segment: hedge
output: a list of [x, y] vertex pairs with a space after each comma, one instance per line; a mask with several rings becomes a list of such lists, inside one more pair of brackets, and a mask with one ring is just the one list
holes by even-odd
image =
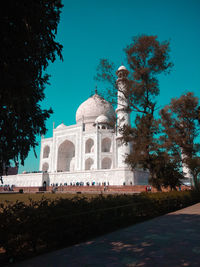
[[192, 191], [178, 192], [174, 192], [164, 193], [142, 193], [138, 195], [116, 195], [100, 196], [89, 199], [85, 197], [77, 196], [71, 199], [58, 199], [52, 200], [43, 198], [39, 201], [30, 200], [28, 204], [23, 202], [9, 203], [4, 203], [0, 204], [0, 247], [2, 252], [0, 259], [5, 263], [8, 261], [14, 261], [46, 251], [71, 245], [108, 232], [142, 221], [191, 205], [200, 201], [200, 195], [196, 192]]

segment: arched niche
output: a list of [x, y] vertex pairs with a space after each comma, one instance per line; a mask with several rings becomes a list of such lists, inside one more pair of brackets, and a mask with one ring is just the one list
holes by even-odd
[[57, 166], [57, 171], [73, 171], [74, 169], [74, 163], [75, 151], [75, 147], [73, 143], [71, 141], [67, 140], [60, 145], [58, 149]]
[[102, 169], [111, 169], [112, 162], [110, 158], [106, 157], [104, 159], [103, 157], [102, 164]]
[[94, 162], [93, 159], [89, 158], [85, 161], [85, 170], [91, 170], [93, 166]]
[[42, 171], [45, 172], [47, 172], [49, 168], [49, 164], [45, 162], [46, 163], [43, 163], [42, 167]]
[[49, 156], [50, 151], [50, 147], [47, 145], [46, 145], [43, 150], [43, 158], [48, 158]]
[[105, 137], [102, 141], [102, 147], [101, 145], [102, 149], [102, 152], [111, 152], [111, 139], [106, 137], [106, 139]]
[[86, 141], [85, 146], [85, 153], [93, 153], [94, 151], [94, 143], [93, 139], [90, 138]]

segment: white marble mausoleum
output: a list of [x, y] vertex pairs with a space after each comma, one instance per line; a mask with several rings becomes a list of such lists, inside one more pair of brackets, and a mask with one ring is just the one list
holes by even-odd
[[130, 153], [131, 146], [122, 144], [120, 138], [119, 128], [126, 124], [130, 124], [130, 112], [127, 110], [128, 102], [123, 93], [127, 87], [127, 81], [128, 71], [123, 65], [117, 70], [118, 102], [117, 108], [115, 111], [111, 104], [96, 93], [80, 105], [76, 113], [76, 125], [67, 126], [62, 123], [53, 130], [53, 136], [50, 138], [41, 138], [41, 145], [39, 173], [28, 173], [6, 176], [3, 177], [4, 184], [19, 186], [42, 186], [44, 183], [48, 185], [67, 185], [79, 183], [94, 185], [105, 183], [108, 185], [122, 185], [148, 184], [148, 173], [141, 170], [137, 170], [131, 171], [124, 161], [126, 154]]

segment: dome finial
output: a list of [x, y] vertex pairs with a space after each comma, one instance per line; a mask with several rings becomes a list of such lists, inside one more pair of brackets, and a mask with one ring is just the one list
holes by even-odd
[[97, 87], [97, 86], [96, 84], [95, 90], [95, 94], [98, 94]]

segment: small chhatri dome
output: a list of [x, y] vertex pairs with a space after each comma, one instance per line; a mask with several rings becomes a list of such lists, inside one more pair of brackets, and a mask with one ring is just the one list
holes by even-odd
[[113, 108], [112, 105], [103, 98], [96, 93], [91, 97], [81, 104], [77, 110], [76, 115], [76, 122], [79, 123], [83, 122], [86, 123], [94, 123], [98, 116], [99, 117], [100, 115], [104, 115], [110, 119], [111, 119], [116, 116]]
[[65, 125], [62, 123], [55, 128], [57, 129], [62, 129], [66, 127], [66, 125]]
[[129, 73], [129, 72], [124, 65], [121, 65], [116, 72], [116, 74], [119, 78], [123, 77], [127, 77]]
[[123, 70], [127, 71], [126, 67], [123, 65], [121, 65], [118, 69], [117, 71], [119, 71]]
[[97, 123], [100, 124], [107, 124], [111, 121], [110, 120], [107, 116], [103, 115], [100, 115], [100, 117], [99, 115], [95, 121], [96, 125]]

